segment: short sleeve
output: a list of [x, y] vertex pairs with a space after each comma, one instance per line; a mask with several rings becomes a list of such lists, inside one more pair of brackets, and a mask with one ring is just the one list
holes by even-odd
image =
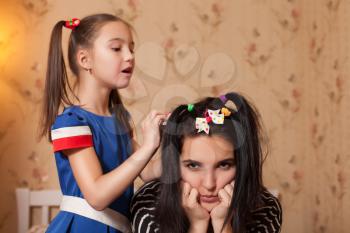
[[278, 233], [281, 231], [282, 219], [282, 210], [281, 205], [276, 197], [269, 193], [270, 192], [264, 191], [261, 196], [265, 204], [265, 205], [257, 209], [252, 212], [252, 220], [247, 226], [248, 232], [253, 232], [274, 233]]
[[159, 226], [156, 221], [156, 213], [155, 213], [157, 198], [159, 194], [160, 190], [160, 185], [159, 181], [152, 181], [147, 183], [136, 192], [131, 202], [131, 206], [132, 226], [134, 233], [142, 233], [146, 232], [153, 233], [159, 231]]
[[51, 136], [54, 152], [56, 152], [68, 149], [81, 148], [93, 146], [93, 141], [92, 132], [85, 118], [73, 112], [64, 112], [56, 118], [55, 122], [51, 129]]

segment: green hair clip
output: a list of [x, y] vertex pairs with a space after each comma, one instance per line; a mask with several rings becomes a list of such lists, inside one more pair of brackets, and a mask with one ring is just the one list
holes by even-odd
[[188, 111], [191, 112], [193, 111], [194, 107], [194, 105], [192, 104], [188, 104], [187, 107]]

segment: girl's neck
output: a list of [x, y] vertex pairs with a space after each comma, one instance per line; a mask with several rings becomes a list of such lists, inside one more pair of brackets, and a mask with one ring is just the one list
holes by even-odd
[[77, 104], [81, 106], [83, 108], [98, 115], [104, 115], [108, 116], [111, 115], [108, 104], [109, 100], [109, 97], [111, 90], [106, 88], [98, 88], [98, 84], [89, 82], [90, 83], [84, 82], [80, 82], [77, 86], [77, 92], [78, 102]]

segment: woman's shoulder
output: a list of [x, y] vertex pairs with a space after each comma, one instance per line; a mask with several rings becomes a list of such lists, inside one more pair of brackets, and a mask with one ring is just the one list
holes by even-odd
[[136, 202], [139, 200], [146, 200], [150, 199], [155, 200], [155, 198], [157, 198], [160, 191], [160, 181], [158, 180], [154, 180], [147, 183], [146, 183], [137, 190], [134, 195], [132, 202]]
[[276, 197], [268, 191], [266, 189], [260, 193], [261, 205], [257, 208], [251, 211], [251, 220], [248, 224], [248, 232], [259, 232], [257, 231], [266, 232], [280, 232], [282, 221], [282, 208], [280, 203], [277, 197]]
[[135, 193], [133, 198], [131, 202], [131, 206], [130, 210], [132, 218], [132, 222], [133, 232], [137, 233], [148, 232], [155, 232], [159, 230], [159, 226], [156, 222], [156, 206], [158, 195], [160, 191], [160, 183], [158, 180], [154, 180], [145, 184]]
[[261, 199], [264, 204], [263, 206], [271, 208], [275, 208], [277, 209], [281, 212], [282, 210], [281, 205], [277, 197], [267, 190], [263, 190], [260, 194]]

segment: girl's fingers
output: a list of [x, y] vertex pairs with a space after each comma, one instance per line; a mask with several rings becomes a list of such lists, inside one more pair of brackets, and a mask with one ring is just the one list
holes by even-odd
[[166, 119], [166, 115], [162, 114], [160, 115], [158, 115], [153, 118], [153, 121], [158, 125], [159, 125]]
[[167, 115], [167, 113], [161, 112], [157, 110], [152, 110], [149, 115], [150, 119], [154, 119], [156, 116], [161, 115], [166, 117]]
[[156, 110], [151, 110], [151, 112], [149, 114], [149, 118], [152, 119], [160, 112]]

